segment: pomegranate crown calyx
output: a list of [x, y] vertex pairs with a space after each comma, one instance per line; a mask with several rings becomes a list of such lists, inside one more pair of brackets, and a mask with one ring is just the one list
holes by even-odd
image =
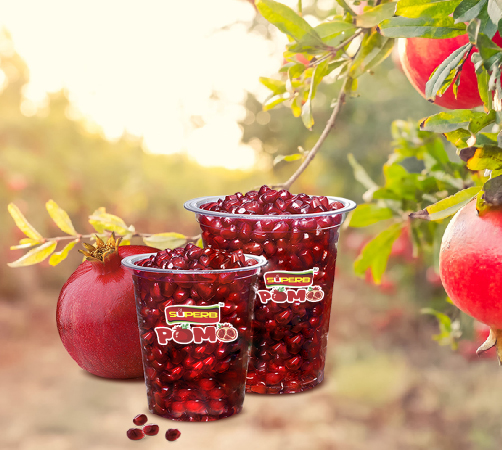
[[121, 237], [116, 238], [113, 231], [106, 244], [99, 236], [96, 235], [96, 241], [94, 245], [83, 243], [83, 245], [86, 250], [78, 250], [90, 261], [96, 261], [105, 262], [107, 258], [118, 251], [119, 244], [121, 239]]

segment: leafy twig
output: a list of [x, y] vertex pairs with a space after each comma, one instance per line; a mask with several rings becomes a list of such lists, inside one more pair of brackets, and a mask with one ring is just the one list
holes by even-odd
[[[123, 238], [122, 245], [129, 244], [132, 237], [141, 237], [146, 245], [160, 249], [173, 248], [189, 242], [195, 242], [200, 240], [200, 235], [194, 236], [186, 236], [180, 233], [170, 232], [156, 234], [136, 232], [133, 226], [128, 226], [120, 217], [106, 212], [105, 208], [101, 207], [89, 216], [89, 222], [96, 231], [91, 234], [81, 234], [76, 231], [68, 214], [53, 201], [49, 200], [46, 204], [47, 211], [57, 226], [68, 235], [48, 238], [43, 237], [28, 221], [19, 209], [13, 204], [9, 204], [8, 209], [16, 224], [27, 237], [20, 240], [19, 245], [11, 247], [12, 250], [21, 249], [30, 249], [21, 258], [7, 265], [11, 267], [20, 267], [39, 263], [50, 257], [49, 263], [55, 266], [66, 258], [75, 245], [85, 239], [92, 239], [98, 236], [103, 237], [112, 235], [112, 233]], [[54, 253], [59, 241], [69, 241], [61, 251]]]
[[300, 166], [286, 182], [275, 186], [288, 190], [291, 186], [305, 170], [314, 158], [331, 131], [335, 124], [337, 116], [346, 97], [346, 90], [349, 80], [352, 81], [349, 75], [345, 80], [338, 97], [330, 117], [321, 135]]
[[365, 29], [361, 28], [357, 31], [357, 32], [348, 38], [336, 47], [331, 47], [328, 53], [325, 55], [319, 58], [314, 60], [308, 64], [308, 67], [313, 67], [317, 65], [323, 61], [330, 58], [334, 57], [338, 51], [342, 49], [348, 44], [354, 40], [357, 37], [364, 33]]

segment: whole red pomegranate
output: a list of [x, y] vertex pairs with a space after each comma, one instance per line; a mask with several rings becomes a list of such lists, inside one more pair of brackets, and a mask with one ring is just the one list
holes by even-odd
[[453, 303], [460, 309], [491, 328], [491, 332], [486, 342], [479, 349], [480, 353], [494, 345], [499, 336], [499, 358], [502, 358], [502, 304], [501, 300], [502, 284], [502, 210], [488, 210], [480, 217], [477, 212], [475, 200], [471, 202], [458, 211], [449, 224], [443, 237], [439, 259], [440, 277], [446, 291]]
[[58, 299], [56, 317], [58, 330], [63, 344], [70, 355], [81, 368], [95, 375], [107, 378], [135, 378], [143, 375], [138, 325], [135, 303], [133, 282], [131, 276], [121, 267], [121, 258], [136, 254], [156, 252], [158, 249], [145, 246], [132, 245], [118, 246], [120, 240], [112, 235], [106, 244], [97, 237], [95, 246], [85, 244], [87, 251], [83, 252], [87, 258], [70, 277], [64, 285]]
[[[402, 67], [408, 79], [418, 92], [425, 98], [425, 88], [431, 74], [450, 54], [468, 42], [468, 35], [464, 34], [453, 38], [442, 39], [412, 38], [405, 39], [404, 45], [400, 45]], [[437, 96], [434, 103], [448, 109], [470, 109], [483, 104], [479, 94], [474, 66], [471, 60], [471, 55], [478, 50], [474, 49], [466, 60], [460, 75], [460, 83], [456, 99], [451, 85], [442, 96]], [[502, 45], [502, 38], [498, 32], [492, 40], [498, 45]]]

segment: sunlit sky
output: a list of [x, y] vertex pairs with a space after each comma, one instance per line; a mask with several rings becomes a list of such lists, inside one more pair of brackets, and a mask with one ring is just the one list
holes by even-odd
[[[251, 20], [256, 12], [250, 4], [241, 0], [146, 0], [142, 1], [90, 0], [85, 1], [57, 0], [0, 0], [0, 27], [4, 27], [11, 33], [16, 50], [27, 63], [30, 71], [30, 83], [25, 93], [27, 100], [41, 106], [47, 92], [67, 88], [73, 107], [87, 120], [98, 125], [108, 138], [116, 138], [125, 131], [143, 137], [146, 150], [157, 153], [186, 152], [203, 165], [216, 165], [232, 168], [250, 168], [255, 160], [254, 149], [239, 143], [242, 133], [237, 122], [244, 117], [245, 111], [241, 104], [247, 90], [256, 93], [263, 99], [264, 92], [258, 82], [259, 76], [272, 75], [278, 71], [285, 39], [279, 35], [271, 43], [257, 33], [249, 33], [245, 27], [234, 22]], [[211, 100], [212, 92], [217, 92], [219, 100]], [[198, 116], [198, 127], [189, 119]]]

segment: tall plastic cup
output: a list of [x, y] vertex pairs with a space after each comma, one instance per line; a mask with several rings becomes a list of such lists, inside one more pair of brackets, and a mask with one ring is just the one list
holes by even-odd
[[255, 259], [256, 265], [233, 269], [211, 270], [172, 270], [138, 266], [134, 263], [148, 258], [151, 254], [142, 254], [124, 258], [121, 263], [132, 272], [149, 409], [153, 413], [166, 418], [183, 421], [210, 421], [228, 417], [241, 411], [244, 398], [246, 377], [252, 335], [251, 331], [253, 308], [259, 269], [266, 263], [264, 257], [245, 255], [247, 259]]
[[245, 253], [266, 256], [267, 262], [260, 275], [258, 295], [255, 300], [255, 315], [253, 323], [253, 342], [245, 391], [266, 394], [298, 393], [313, 388], [323, 380], [332, 296], [340, 225], [348, 212], [357, 206], [352, 200], [335, 197], [327, 197], [329, 203], [337, 201], [345, 205], [340, 209], [321, 213], [284, 215], [250, 215], [226, 213], [202, 209], [200, 205], [221, 200], [224, 196], [196, 198], [185, 203], [185, 208], [195, 213], [201, 228], [204, 245], [215, 248], [231, 250], [242, 249]]

